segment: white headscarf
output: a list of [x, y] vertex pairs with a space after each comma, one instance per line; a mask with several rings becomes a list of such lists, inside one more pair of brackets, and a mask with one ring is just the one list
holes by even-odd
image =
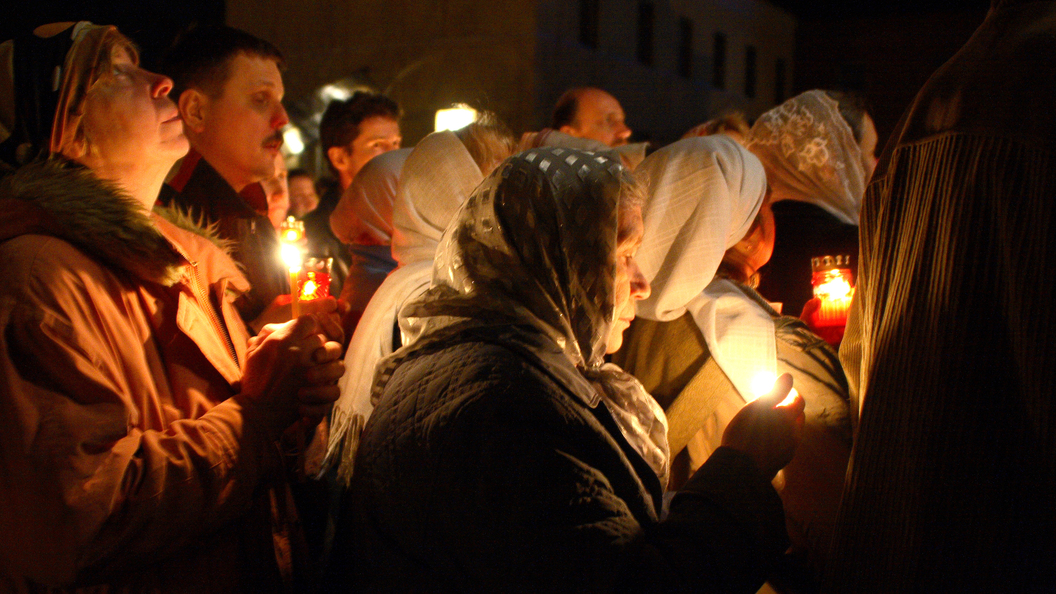
[[342, 466], [342, 476], [349, 475], [360, 432], [372, 412], [371, 393], [377, 362], [393, 353], [393, 331], [399, 311], [404, 304], [421, 295], [430, 286], [435, 252], [448, 223], [484, 176], [461, 141], [450, 130], [431, 134], [419, 142], [403, 163], [393, 209], [392, 253], [399, 265], [384, 281], [372, 297], [356, 327], [345, 357], [346, 372], [339, 382], [341, 396], [335, 405], [331, 420], [331, 433], [324, 469], [345, 448], [341, 456], [350, 461]]
[[850, 127], [838, 111], [838, 103], [822, 90], [812, 90], [792, 98], [760, 116], [751, 129], [744, 144], [761, 160], [766, 171], [772, 193], [771, 201], [793, 200], [815, 204], [845, 223], [857, 225], [866, 183], [866, 174], [859, 145]]
[[746, 400], [752, 398], [752, 381], [759, 372], [776, 373], [776, 342], [773, 322], [771, 316], [731, 282], [714, 277], [726, 251], [744, 237], [762, 206], [766, 188], [766, 176], [760, 161], [725, 134], [705, 137], [685, 139], [663, 148], [646, 158], [635, 174], [648, 182], [649, 195], [643, 210], [645, 233], [637, 259], [652, 288], [651, 297], [639, 303], [638, 312], [644, 318], [663, 321], [676, 319], [688, 311], [697, 323], [715, 360]]
[[337, 238], [347, 244], [372, 245], [390, 245], [392, 238], [393, 203], [396, 196], [401, 170], [412, 149], [406, 148], [380, 154], [366, 163], [355, 176], [351, 184], [345, 191], [330, 217], [331, 228]]

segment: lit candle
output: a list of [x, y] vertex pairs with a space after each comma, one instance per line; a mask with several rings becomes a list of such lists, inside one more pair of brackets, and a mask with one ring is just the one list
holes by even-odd
[[304, 238], [304, 223], [290, 216], [281, 225], [280, 232], [281, 256], [289, 271], [290, 278], [292, 315], [295, 319], [300, 315], [299, 300], [299, 277], [301, 272], [303, 259], [300, 245]]
[[813, 273], [812, 280], [814, 296], [820, 300], [820, 306], [815, 316], [814, 325], [819, 328], [828, 327], [845, 327], [854, 291], [852, 273], [850, 269], [850, 256], [841, 256], [825, 256], [811, 259]]

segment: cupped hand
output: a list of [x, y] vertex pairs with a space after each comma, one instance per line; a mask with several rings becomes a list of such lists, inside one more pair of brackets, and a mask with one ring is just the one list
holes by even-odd
[[752, 458], [762, 473], [770, 480], [790, 462], [800, 441], [803, 429], [805, 402], [799, 394], [790, 394], [793, 384], [791, 375], [785, 373], [777, 381], [772, 392], [745, 405], [729, 423], [723, 435], [722, 445], [743, 452]]

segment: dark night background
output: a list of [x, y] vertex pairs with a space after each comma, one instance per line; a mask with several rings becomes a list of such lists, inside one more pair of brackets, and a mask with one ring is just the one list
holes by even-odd
[[[990, 4], [989, 0], [869, 0], [849, 2], [841, 0], [770, 0], [798, 17], [793, 93], [813, 88], [836, 88], [861, 92], [871, 104], [882, 146], [907, 105], [930, 74], [956, 52], [982, 21]], [[113, 0], [107, 3], [60, 0], [55, 2], [25, 4], [17, 11], [10, 11], [0, 25], [0, 39], [4, 39], [43, 23], [64, 20], [90, 20], [94, 22], [115, 24], [141, 46], [144, 66], [150, 68], [179, 31], [194, 23], [220, 23], [224, 21], [224, 0]]]

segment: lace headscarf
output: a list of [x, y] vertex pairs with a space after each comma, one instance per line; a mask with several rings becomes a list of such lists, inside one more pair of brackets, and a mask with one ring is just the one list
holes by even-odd
[[649, 181], [648, 197], [643, 212], [645, 232], [638, 256], [639, 265], [652, 286], [651, 296], [638, 305], [639, 316], [662, 321], [673, 320], [689, 312], [700, 329], [715, 361], [746, 400], [753, 398], [752, 381], [759, 372], [776, 373], [776, 344], [773, 320], [769, 314], [730, 281], [714, 278], [726, 251], [744, 237], [763, 203], [767, 178], [759, 160], [725, 134], [682, 140], [656, 151], [643, 162], [635, 174]]
[[760, 116], [750, 130], [744, 145], [763, 162], [772, 192], [772, 201], [793, 200], [815, 204], [845, 223], [857, 225], [866, 183], [866, 174], [859, 145], [850, 127], [838, 111], [838, 102], [820, 90], [812, 90], [792, 98]]
[[432, 288], [400, 312], [401, 330], [414, 342], [380, 365], [375, 391], [379, 394], [392, 370], [406, 354], [439, 343], [452, 333], [475, 328], [506, 331], [518, 351], [545, 361], [554, 349], [578, 371], [576, 382], [590, 381], [597, 396], [588, 404], [605, 403], [628, 441], [665, 483], [669, 468], [666, 418], [655, 401], [634, 378], [602, 360], [615, 314], [615, 284], [618, 211], [625, 170], [617, 161], [592, 153], [562, 148], [533, 149], [507, 159], [475, 191], [446, 232], [436, 254]]
[[345, 357], [346, 372], [339, 383], [342, 392], [331, 417], [331, 433], [324, 469], [340, 454], [339, 478], [345, 482], [350, 478], [361, 431], [373, 410], [371, 393], [377, 362], [393, 352], [393, 330], [400, 308], [408, 301], [418, 297], [430, 286], [434, 256], [445, 229], [462, 204], [483, 179], [482, 173], [461, 140], [449, 130], [428, 135], [416, 145], [404, 162], [393, 209], [392, 255], [400, 266], [387, 276], [372, 297], [356, 327]]

